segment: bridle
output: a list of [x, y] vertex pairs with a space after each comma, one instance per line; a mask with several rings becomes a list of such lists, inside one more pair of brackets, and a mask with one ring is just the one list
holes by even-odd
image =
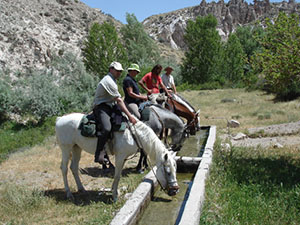
[[[157, 176], [155, 171], [154, 170], [150, 160], [148, 159], [148, 155], [146, 154], [145, 153], [142, 145], [140, 141], [138, 136], [134, 134], [133, 129], [132, 131], [131, 125], [127, 122], [130, 132], [135, 142], [137, 143], [138, 149], [139, 150], [144, 152], [144, 154], [147, 158], [148, 163], [155, 177], [161, 188], [164, 192], [168, 194], [167, 192], [168, 190], [171, 191], [175, 190], [175, 191], [179, 189], [178, 186], [173, 185], [171, 184], [175, 184], [169, 180], [169, 176], [166, 176], [167, 183], [168, 189], [163, 187], [163, 186]], [[170, 174], [170, 168], [166, 168], [166, 167], [162, 162], [161, 164], [158, 168], [157, 166], [157, 170], [161, 168], [162, 165], [164, 170], [164, 171], [166, 174]], [[136, 128], [133, 125], [134, 129]], [[176, 184], [176, 181], [175, 182]]]

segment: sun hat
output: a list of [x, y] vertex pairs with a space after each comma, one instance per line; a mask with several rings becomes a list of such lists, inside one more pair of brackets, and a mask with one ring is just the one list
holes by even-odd
[[123, 69], [121, 63], [115, 61], [111, 63], [109, 68], [114, 68], [114, 69], [119, 71], [123, 71]]
[[169, 66], [164, 69], [166, 72], [168, 70], [172, 70], [173, 72], [173, 68]]
[[135, 63], [131, 64], [129, 68], [128, 67], [128, 71], [130, 71], [134, 70], [138, 72], [140, 72], [140, 69], [138, 64], [133, 64]]

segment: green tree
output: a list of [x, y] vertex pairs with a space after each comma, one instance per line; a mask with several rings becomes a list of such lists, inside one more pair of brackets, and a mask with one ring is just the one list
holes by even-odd
[[273, 23], [270, 19], [265, 20], [267, 26], [265, 34], [261, 40], [262, 52], [256, 54], [253, 58], [253, 65], [258, 72], [259, 70], [264, 82], [263, 88], [267, 91], [276, 94], [278, 98], [287, 99], [292, 99], [300, 96], [300, 54], [299, 56], [300, 48], [300, 37], [299, 16], [295, 14], [287, 15], [285, 13], [281, 12]]
[[238, 38], [241, 45], [245, 54], [246, 54], [248, 60], [250, 60], [251, 56], [262, 47], [257, 39], [257, 38], [262, 37], [262, 36], [264, 32], [262, 27], [258, 26], [238, 26], [235, 33]]
[[83, 54], [84, 58], [83, 61], [86, 67], [87, 71], [97, 74], [102, 78], [108, 71], [109, 64], [113, 61], [118, 61], [122, 63], [122, 64], [127, 63], [127, 55], [125, 49], [122, 44], [118, 37], [117, 32], [113, 24], [109, 22], [105, 22], [101, 25], [98, 23], [94, 23], [91, 28], [83, 49]]
[[214, 81], [219, 78], [220, 71], [219, 71], [221, 52], [221, 39], [216, 29], [217, 23], [216, 19], [213, 15], [209, 15], [205, 17], [197, 17], [195, 21], [189, 20], [187, 24], [186, 33], [184, 36], [185, 41], [187, 45], [188, 49], [185, 54], [185, 58], [181, 69], [183, 81], [188, 83], [201, 84], [208, 82]]
[[246, 57], [242, 47], [236, 35], [237, 34], [231, 33], [233, 34], [230, 34], [226, 43], [224, 46], [224, 56], [223, 71], [224, 69], [223, 75], [224, 75], [227, 82], [230, 86], [237, 86], [243, 80], [244, 70], [245, 59]]
[[143, 25], [139, 22], [134, 14], [127, 13], [126, 18], [127, 24], [121, 28], [121, 32], [127, 53], [129, 62], [134, 62], [142, 65], [147, 63], [150, 64], [157, 61], [159, 56], [158, 49], [154, 41], [145, 31]]

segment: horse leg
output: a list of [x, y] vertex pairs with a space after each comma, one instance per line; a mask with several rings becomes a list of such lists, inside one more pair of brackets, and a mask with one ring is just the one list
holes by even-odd
[[115, 169], [114, 180], [112, 186], [112, 194], [113, 200], [115, 203], [118, 199], [118, 186], [121, 174], [122, 169], [124, 165], [125, 161], [124, 159], [117, 159], [116, 157], [115, 164]]
[[145, 155], [143, 151], [141, 151], [140, 154], [140, 156], [138, 164], [136, 168], [136, 170], [138, 173], [142, 173], [143, 172], [142, 168], [142, 164], [145, 157]]
[[145, 169], [149, 168], [148, 167], [147, 159], [147, 155], [145, 153], [144, 155], [143, 164]]
[[83, 186], [78, 173], [79, 169], [79, 162], [81, 157], [81, 153], [82, 149], [76, 145], [73, 148], [72, 155], [72, 159], [71, 163], [70, 168], [72, 172], [77, 185], [78, 191], [81, 192], [85, 192], [85, 190]]
[[168, 141], [167, 138], [168, 140], [169, 129], [167, 128], [165, 128], [164, 133], [164, 142], [167, 147], [168, 145]]
[[61, 168], [64, 184], [65, 189], [66, 193], [68, 199], [74, 199], [74, 198], [70, 190], [67, 177], [68, 169], [68, 165], [71, 151], [71, 147], [65, 146], [60, 146], [60, 147], [62, 151], [62, 159], [60, 168]]

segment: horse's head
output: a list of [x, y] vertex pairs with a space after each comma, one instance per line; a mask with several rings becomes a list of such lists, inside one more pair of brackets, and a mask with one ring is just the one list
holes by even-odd
[[200, 125], [200, 108], [196, 113], [194, 117], [195, 123], [195, 127], [198, 132], [201, 128]]
[[169, 196], [173, 196], [177, 194], [179, 192], [179, 188], [176, 177], [176, 173], [177, 167], [176, 162], [174, 158], [171, 154], [172, 153], [168, 152], [164, 154], [161, 164], [157, 168], [156, 175], [159, 182], [163, 189], [166, 190]]
[[171, 145], [171, 149], [174, 151], [179, 151], [182, 147], [184, 142], [189, 136], [189, 131], [186, 127], [182, 130], [178, 131], [172, 130], [171, 133], [171, 141], [172, 139]]
[[200, 118], [199, 114], [200, 112], [200, 108], [194, 115], [192, 120], [190, 121], [188, 121], [187, 128], [189, 130], [189, 134], [194, 135], [197, 133], [195, 132], [200, 130]]

